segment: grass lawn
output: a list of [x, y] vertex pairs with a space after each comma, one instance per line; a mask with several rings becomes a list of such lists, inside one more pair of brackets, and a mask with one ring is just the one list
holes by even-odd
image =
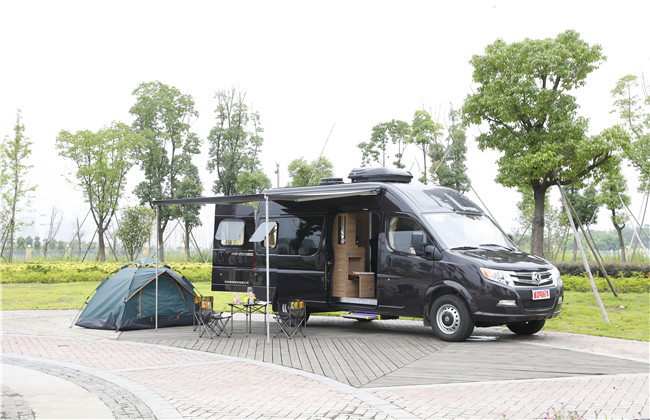
[[[607, 325], [603, 319], [594, 296], [591, 292], [573, 292], [565, 291], [565, 299], [562, 312], [558, 318], [547, 321], [545, 329], [549, 330], [639, 340], [650, 341], [650, 293], [621, 293], [617, 299], [610, 293], [601, 293], [601, 297], [611, 324]], [[96, 281], [82, 282], [45, 284], [37, 283], [4, 283], [0, 289], [0, 307], [4, 310], [53, 309], [80, 309], [87, 298], [100, 283]], [[232, 301], [233, 293], [212, 292], [210, 282], [193, 282], [194, 286], [204, 295], [213, 295], [215, 299], [215, 310], [229, 310], [226, 304]]]

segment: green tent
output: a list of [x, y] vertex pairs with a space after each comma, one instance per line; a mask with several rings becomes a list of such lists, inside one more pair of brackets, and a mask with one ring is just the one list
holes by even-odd
[[102, 282], [96, 289], [93, 296], [75, 323], [77, 325], [90, 328], [123, 330], [152, 328], [156, 327], [156, 274], [158, 274], [158, 327], [184, 325], [192, 325], [194, 310], [194, 299], [198, 294], [191, 282], [183, 276], [149, 258], [143, 258], [126, 265]]

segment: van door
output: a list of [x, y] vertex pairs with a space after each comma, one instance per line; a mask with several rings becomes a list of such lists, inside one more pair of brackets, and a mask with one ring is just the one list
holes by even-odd
[[255, 229], [255, 208], [251, 206], [232, 204], [216, 204], [213, 243], [212, 291], [237, 291], [244, 292], [253, 285], [254, 250], [253, 245], [249, 240]]
[[424, 257], [423, 246], [433, 243], [417, 221], [407, 215], [393, 215], [386, 218], [385, 233], [380, 238], [378, 264], [378, 279], [377, 283], [378, 297], [378, 305], [388, 310], [391, 314], [409, 316], [422, 317], [425, 294], [433, 279], [433, 261]]

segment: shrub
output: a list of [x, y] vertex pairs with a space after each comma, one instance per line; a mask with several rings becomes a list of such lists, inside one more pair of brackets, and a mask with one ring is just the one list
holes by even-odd
[[[633, 293], [650, 292], [650, 278], [642, 275], [637, 275], [629, 277], [609, 277], [617, 293]], [[567, 275], [563, 275], [562, 278], [565, 290], [569, 291], [584, 292], [591, 292], [592, 290], [590, 282], [586, 274], [577, 276]], [[610, 291], [610, 287], [605, 279], [600, 277], [594, 277], [594, 282], [599, 292], [606, 292]]]
[[[1, 265], [1, 283], [61, 283], [91, 281], [102, 281], [126, 264], [115, 262], [22, 262]], [[211, 265], [203, 263], [170, 263], [169, 266], [174, 270], [182, 274], [192, 282], [211, 281]]]
[[[636, 277], [640, 273], [646, 277], [650, 276], [650, 263], [631, 263], [609, 262], [603, 264], [607, 274], [611, 277]], [[568, 275], [577, 276], [586, 274], [584, 266], [582, 262], [559, 262], [554, 264], [559, 270], [562, 275]], [[590, 262], [590, 269], [593, 275], [599, 277], [603, 277], [600, 267], [594, 262]]]

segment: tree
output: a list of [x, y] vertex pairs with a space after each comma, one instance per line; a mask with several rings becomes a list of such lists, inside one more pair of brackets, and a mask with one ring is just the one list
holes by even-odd
[[264, 190], [272, 187], [272, 182], [260, 169], [252, 172], [243, 172], [237, 175], [237, 184], [238, 194], [257, 194]]
[[83, 193], [85, 201], [89, 204], [91, 213], [96, 225], [98, 237], [98, 256], [101, 261], [106, 261], [105, 242], [105, 235], [110, 223], [116, 212], [127, 181], [126, 175], [134, 163], [132, 157], [138, 137], [128, 126], [122, 123], [114, 123], [110, 126], [102, 129], [95, 133], [86, 130], [73, 133], [61, 131], [57, 138], [56, 143], [60, 155], [73, 161], [76, 167], [75, 174], [77, 184]]
[[260, 124], [260, 115], [256, 112], [250, 111], [245, 102], [245, 93], [239, 92], [234, 88], [217, 92], [215, 96], [218, 103], [215, 111], [217, 120], [208, 137], [209, 149], [207, 168], [210, 172], [217, 171], [217, 178], [212, 186], [214, 194], [234, 195], [242, 193], [238, 185], [239, 175], [246, 172], [257, 172], [259, 165], [259, 152], [263, 143], [262, 133], [263, 129]]
[[467, 174], [467, 168], [465, 164], [467, 150], [465, 128], [460, 120], [458, 111], [451, 108], [449, 115], [451, 123], [448, 129], [447, 142], [447, 150], [444, 150], [441, 144], [436, 143], [430, 153], [432, 166], [431, 171], [431, 179], [438, 182], [442, 186], [451, 188], [461, 192], [467, 192], [470, 188], [471, 182]]
[[391, 143], [396, 150], [393, 154], [396, 160], [392, 162], [395, 167], [400, 168], [405, 167], [402, 161], [403, 155], [411, 133], [409, 124], [403, 121], [393, 119], [392, 121], [378, 124], [373, 127], [370, 141], [361, 143], [356, 146], [362, 151], [362, 166], [370, 165], [373, 162], [380, 163], [382, 167], [386, 167], [386, 160], [390, 155], [389, 150]]
[[309, 186], [318, 185], [321, 178], [328, 178], [333, 176], [333, 165], [329, 159], [323, 156], [310, 163], [308, 163], [304, 158], [294, 159], [288, 166], [288, 170], [291, 181], [287, 186], [290, 187]]
[[600, 192], [598, 196], [598, 203], [605, 206], [610, 212], [610, 217], [613, 225], [617, 233], [622, 262], [627, 262], [623, 233], [628, 217], [623, 208], [623, 202], [626, 206], [630, 206], [631, 200], [630, 196], [626, 194], [627, 188], [627, 182], [621, 171], [621, 163], [620, 159], [613, 159], [607, 166], [607, 170], [605, 178], [601, 185]]
[[[193, 156], [199, 153], [200, 140], [197, 135], [190, 130], [194, 118], [198, 117], [198, 113], [194, 108], [194, 99], [189, 95], [182, 94], [177, 88], [157, 82], [141, 83], [132, 93], [137, 97], [136, 102], [130, 110], [131, 114], [135, 116], [133, 127], [140, 133], [144, 140], [138, 144], [136, 151], [139, 166], [144, 173], [145, 180], [137, 185], [134, 192], [142, 205], [151, 205], [153, 200], [177, 198], [176, 191]], [[169, 222], [177, 217], [172, 206], [160, 206], [157, 229], [158, 235], [159, 260], [164, 261], [164, 232]]]
[[[648, 93], [648, 86], [640, 83], [637, 76], [631, 75], [626, 75], [619, 80], [612, 92], [615, 108], [612, 112], [617, 112], [625, 127], [633, 140], [625, 151], [627, 156], [632, 164], [640, 173], [640, 184], [638, 190], [642, 192], [650, 192], [650, 97]], [[642, 91], [643, 99], [639, 95], [638, 90]]]
[[149, 206], [140, 206], [128, 207], [123, 210], [118, 229], [116, 235], [122, 242], [124, 249], [128, 256], [130, 261], [133, 261], [141, 252], [151, 235], [151, 231], [155, 220], [155, 212]]
[[46, 259], [48, 250], [53, 243], [62, 223], [63, 215], [59, 210], [54, 207], [52, 207], [50, 215], [49, 225], [46, 237], [43, 242], [43, 254]]
[[[190, 260], [190, 245], [191, 233], [194, 228], [201, 225], [200, 214], [201, 208], [201, 204], [180, 204], [178, 207], [178, 213], [183, 224], [184, 236], [184, 248], [188, 263]], [[186, 173], [178, 188], [177, 193], [177, 198], [184, 198], [201, 197], [203, 190], [203, 186], [200, 179], [198, 169], [194, 164], [188, 165]]]
[[39, 236], [35, 236], [34, 239], [33, 246], [36, 251], [39, 252], [41, 248], [41, 241]]
[[440, 123], [433, 121], [429, 113], [423, 110], [418, 110], [415, 114], [411, 128], [411, 136], [408, 140], [408, 142], [416, 145], [422, 153], [422, 175], [418, 180], [424, 184], [428, 184], [428, 179], [427, 162], [430, 157], [431, 152], [437, 148], [442, 148], [441, 141], [443, 133], [443, 127]]
[[24, 134], [25, 128], [21, 121], [21, 113], [18, 109], [13, 138], [6, 137], [0, 147], [0, 221], [2, 248], [0, 255], [5, 252], [5, 243], [9, 244], [8, 262], [13, 262], [14, 237], [17, 230], [26, 224], [18, 220], [18, 215], [30, 205], [31, 194], [37, 186], [29, 186], [27, 174], [32, 165], [27, 165], [25, 161], [31, 153], [32, 142]]
[[615, 126], [596, 136], [587, 137], [588, 120], [577, 115], [578, 105], [575, 98], [568, 94], [571, 90], [585, 85], [587, 76], [605, 60], [600, 45], [591, 46], [579, 38], [578, 32], [569, 30], [552, 39], [534, 40], [529, 39], [511, 44], [498, 40], [487, 46], [484, 55], [474, 55], [470, 62], [474, 68], [473, 79], [478, 85], [476, 92], [466, 98], [463, 108], [465, 122], [476, 124], [487, 123], [489, 129], [476, 138], [481, 150], [489, 148], [500, 151], [498, 182], [508, 187], [532, 188], [535, 203], [531, 242], [531, 253], [541, 256], [543, 252], [544, 212], [546, 191], [555, 184], [569, 185], [590, 175], [613, 156], [623, 145], [625, 138], [621, 136], [622, 128]]

